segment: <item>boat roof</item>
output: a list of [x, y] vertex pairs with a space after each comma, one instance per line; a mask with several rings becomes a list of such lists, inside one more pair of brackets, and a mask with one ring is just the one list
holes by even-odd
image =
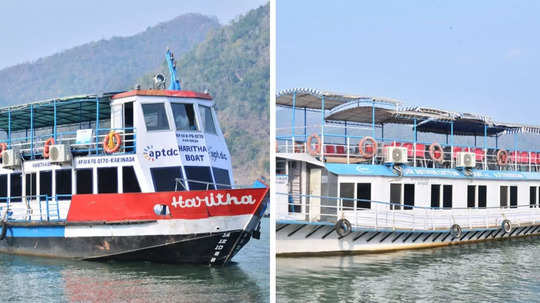
[[412, 125], [416, 122], [417, 131], [442, 134], [449, 134], [453, 131], [454, 135], [481, 136], [485, 134], [489, 136], [506, 133], [520, 133], [524, 132], [540, 134], [540, 126], [529, 125], [514, 123], [507, 123], [497, 122], [488, 116], [469, 113], [461, 113], [428, 107], [414, 106], [403, 106], [401, 102], [394, 99], [378, 97], [370, 97], [323, 92], [318, 90], [310, 89], [288, 89], [280, 92], [277, 96], [277, 104], [283, 106], [293, 106], [293, 96], [295, 107], [321, 110], [322, 104], [322, 99], [324, 95], [326, 112], [325, 121], [342, 121], [382, 125], [387, 124], [405, 124]]
[[175, 90], [133, 90], [127, 92], [121, 93], [113, 96], [112, 99], [116, 99], [128, 97], [133, 96], [161, 96], [179, 98], [194, 98], [199, 99], [212, 100], [212, 96], [207, 93], [200, 93], [192, 91], [180, 90], [181, 91]]

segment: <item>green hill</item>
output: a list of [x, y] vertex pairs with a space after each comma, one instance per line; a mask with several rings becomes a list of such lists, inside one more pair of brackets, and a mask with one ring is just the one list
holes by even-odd
[[[231, 24], [211, 32], [205, 41], [201, 43], [188, 53], [178, 57], [177, 66], [182, 88], [188, 90], [203, 91], [207, 89], [214, 98], [218, 112], [219, 119], [232, 155], [235, 177], [239, 183], [246, 184], [262, 174], [267, 175], [269, 170], [269, 108], [269, 6], [266, 5], [250, 12], [239, 18]], [[144, 87], [152, 87], [152, 76], [159, 71], [168, 77], [168, 70], [164, 61], [160, 69], [148, 74], [138, 82]]]

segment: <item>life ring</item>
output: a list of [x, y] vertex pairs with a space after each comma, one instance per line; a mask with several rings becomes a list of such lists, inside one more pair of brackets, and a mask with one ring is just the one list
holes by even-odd
[[0, 240], [4, 240], [6, 236], [7, 232], [7, 223], [4, 221], [2, 221], [2, 227], [0, 235]]
[[496, 157], [498, 165], [503, 166], [507, 164], [508, 158], [508, 154], [506, 150], [499, 150], [497, 153]]
[[506, 234], [510, 233], [512, 230], [512, 226], [510, 220], [506, 219], [502, 221], [501, 226], [501, 227]]
[[[377, 151], [378, 145], [374, 138], [370, 137], [371, 136], [367, 136], [363, 138], [362, 138], [359, 143], [359, 151], [361, 156], [368, 159], [374, 157]], [[368, 143], [368, 141], [370, 142], [373, 148], [372, 148], [371, 152], [366, 152], [366, 147]]]
[[0, 143], [0, 157], [4, 151], [7, 150], [7, 144], [5, 143]]
[[[320, 154], [321, 150], [321, 141], [320, 137], [317, 134], [313, 134], [309, 136], [307, 140], [307, 148], [310, 155], [314, 156]], [[317, 142], [316, 144], [314, 149], [312, 145], [315, 138]]]
[[350, 222], [346, 219], [341, 219], [337, 221], [335, 227], [336, 232], [340, 237], [344, 237], [348, 235], [352, 232], [352, 227]]
[[[434, 161], [440, 163], [442, 163], [444, 158], [444, 153], [443, 149], [441, 145], [435, 142], [429, 146], [429, 154], [431, 158]], [[439, 152], [439, 156], [435, 156], [437, 155], [435, 153], [438, 151]]]
[[450, 229], [450, 234], [451, 234], [453, 238], [461, 238], [462, 232], [462, 231], [461, 227], [457, 224], [453, 224]]
[[122, 142], [121, 138], [119, 134], [113, 131], [112, 131], [107, 135], [106, 135], [102, 143], [104, 151], [109, 154], [110, 154], [114, 153], [118, 151], [122, 143]]
[[43, 157], [45, 158], [49, 158], [49, 150], [50, 145], [54, 145], [55, 143], [55, 141], [53, 137], [50, 137], [45, 141], [43, 151]]

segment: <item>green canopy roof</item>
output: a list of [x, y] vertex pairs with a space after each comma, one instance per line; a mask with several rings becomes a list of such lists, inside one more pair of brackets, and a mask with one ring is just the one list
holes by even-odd
[[100, 120], [105, 119], [110, 119], [110, 105], [111, 97], [118, 93], [107, 93], [100, 95], [86, 95], [52, 99], [0, 108], [0, 129], [7, 131], [11, 125], [11, 131], [15, 131], [29, 129], [33, 126], [33, 128], [51, 127], [55, 125], [55, 107], [56, 109], [56, 125], [70, 124], [91, 121], [95, 121], [98, 114]]

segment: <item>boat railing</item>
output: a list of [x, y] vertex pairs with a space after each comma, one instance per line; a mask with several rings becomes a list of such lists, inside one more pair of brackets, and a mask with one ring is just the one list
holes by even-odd
[[2, 215], [2, 220], [13, 222], [58, 222], [66, 220], [67, 214], [71, 201], [71, 194], [58, 194], [56, 195], [33, 195], [4, 197], [0, 197], [0, 212]]
[[[384, 149], [391, 146], [403, 147], [407, 149], [408, 165], [416, 167], [445, 168], [457, 168], [457, 157], [459, 152], [470, 152], [475, 154], [476, 169], [485, 170], [505, 170], [535, 172], [540, 170], [540, 152], [535, 151], [509, 150], [498, 148], [471, 146], [455, 144], [437, 143], [443, 150], [436, 150], [434, 155], [430, 150], [430, 146], [436, 142], [417, 142], [384, 138], [373, 138], [376, 142], [376, 150], [371, 157], [365, 157], [361, 152], [361, 148], [369, 152], [373, 151], [374, 145], [368, 143], [362, 147], [360, 145], [365, 136], [327, 134], [323, 136], [316, 134], [317, 138], [311, 140], [311, 146], [307, 146], [309, 141], [305, 136], [276, 136], [276, 153], [308, 153], [322, 161], [330, 163], [339, 163], [354, 164], [358, 163], [371, 164], [384, 164]], [[506, 152], [506, 163], [501, 163], [496, 154], [502, 150]], [[437, 160], [432, 156], [439, 157], [439, 153], [442, 157]], [[325, 143], [319, 148], [320, 141]]]
[[[113, 132], [120, 134], [121, 142], [119, 149], [115, 154], [127, 154], [136, 152], [136, 133], [134, 128], [100, 128], [98, 129], [92, 129], [92, 135], [83, 142], [77, 142], [77, 131], [73, 131], [57, 132], [55, 140], [55, 144], [65, 144], [69, 146], [72, 153], [76, 155], [96, 155], [105, 154], [103, 143], [105, 137]], [[51, 138], [55, 137], [47, 133], [47, 135], [37, 135], [26, 137], [16, 137], [9, 140], [0, 141], [7, 144], [9, 149], [14, 149], [19, 151], [22, 157], [30, 159], [39, 159], [43, 158], [43, 152], [46, 142]]]
[[295, 195], [288, 193], [277, 193], [278, 197], [286, 196], [288, 203], [287, 207], [288, 213], [278, 212], [277, 219], [279, 223], [290, 220], [303, 221], [312, 223], [333, 224], [340, 219], [347, 219], [353, 227], [359, 229], [417, 231], [448, 231], [455, 223], [463, 229], [472, 230], [499, 229], [504, 220], [509, 220], [512, 226], [526, 226], [540, 223], [540, 209], [529, 205], [518, 205], [510, 207], [454, 208], [426, 207], [370, 200], [309, 195]]

